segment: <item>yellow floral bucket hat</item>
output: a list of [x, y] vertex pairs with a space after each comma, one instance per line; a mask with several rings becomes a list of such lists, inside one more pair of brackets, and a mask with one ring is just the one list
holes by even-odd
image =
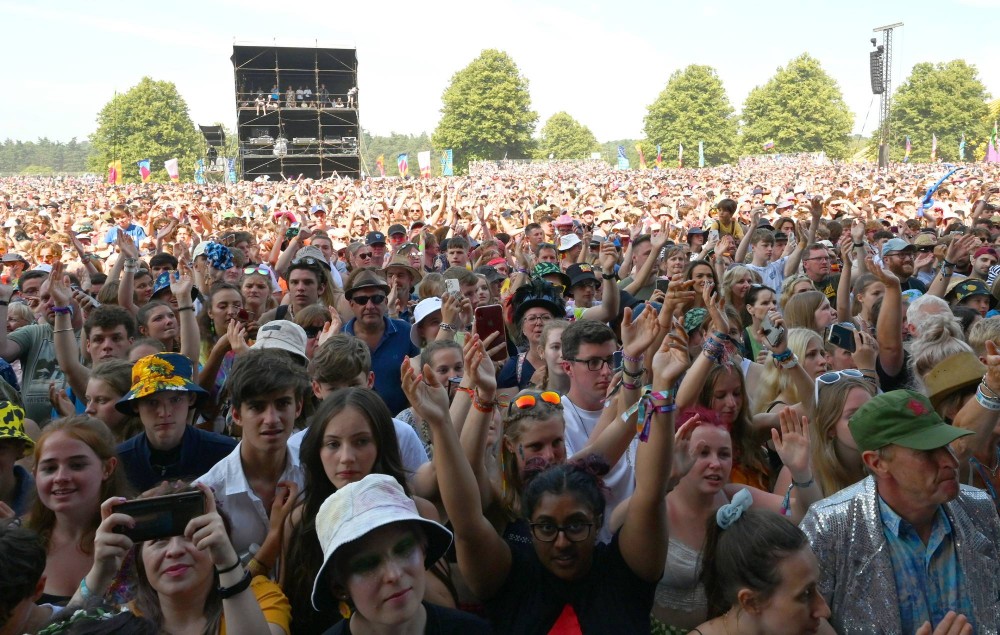
[[25, 411], [19, 406], [9, 401], [4, 400], [0, 400], [0, 441], [8, 439], [23, 442], [24, 446], [23, 455], [26, 456], [30, 454], [35, 444], [33, 440], [24, 431], [24, 425]]
[[135, 401], [162, 391], [194, 392], [200, 401], [209, 395], [206, 391], [193, 382], [193, 367], [188, 357], [175, 353], [159, 353], [140, 358], [134, 365], [132, 371], [132, 389], [116, 403], [116, 409], [125, 414], [134, 414]]

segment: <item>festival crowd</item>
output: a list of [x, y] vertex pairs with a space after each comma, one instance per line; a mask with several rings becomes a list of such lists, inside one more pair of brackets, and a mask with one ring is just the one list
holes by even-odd
[[601, 162], [478, 163], [466, 177], [415, 180], [330, 178], [209, 184], [108, 184], [81, 178], [0, 178], [0, 601], [0, 633], [387, 634], [873, 633], [934, 635], [1000, 632], [1000, 281], [1000, 167], [990, 164], [873, 167], [788, 156], [758, 158], [719, 168], [616, 171]]

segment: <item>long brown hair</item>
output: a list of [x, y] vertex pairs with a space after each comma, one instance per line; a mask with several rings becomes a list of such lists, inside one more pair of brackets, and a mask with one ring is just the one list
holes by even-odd
[[847, 398], [851, 390], [860, 388], [873, 397], [876, 393], [874, 386], [865, 380], [846, 377], [841, 377], [837, 382], [827, 385], [821, 384], [819, 390], [820, 396], [811, 425], [811, 455], [814, 474], [825, 496], [829, 496], [838, 491], [863, 479], [865, 475], [863, 465], [845, 465], [835, 451], [836, 426], [842, 415]]
[[751, 424], [749, 398], [747, 393], [745, 379], [739, 369], [717, 364], [710, 369], [698, 397], [698, 404], [703, 407], [710, 408], [714, 393], [714, 387], [723, 372], [731, 373], [739, 378], [742, 396], [742, 403], [730, 430], [734, 451], [734, 462], [746, 469], [763, 475], [769, 479], [769, 470], [763, 459], [760, 444], [755, 441]]
[[[85, 554], [92, 554], [96, 530], [101, 521], [100, 514], [100, 503], [114, 496], [123, 496], [128, 490], [123, 470], [118, 469], [115, 438], [108, 426], [98, 419], [85, 415], [75, 415], [54, 421], [46, 426], [35, 446], [34, 455], [35, 474], [46, 443], [54, 434], [61, 432], [74, 439], [85, 443], [97, 456], [102, 463], [111, 465], [110, 473], [101, 486], [98, 499], [99, 503], [95, 506], [87, 524], [87, 530], [81, 537], [79, 547]], [[28, 527], [40, 535], [47, 548], [56, 519], [54, 512], [42, 503], [40, 497], [36, 497], [32, 507]]]

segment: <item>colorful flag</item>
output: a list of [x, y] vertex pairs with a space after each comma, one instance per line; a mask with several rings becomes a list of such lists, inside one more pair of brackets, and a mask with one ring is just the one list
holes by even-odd
[[430, 151], [423, 151], [418, 153], [418, 164], [420, 172], [420, 178], [431, 178], [431, 155]]
[[910, 138], [907, 134], [905, 141], [905, 152], [904, 154], [903, 163], [907, 163], [910, 160], [912, 147]]
[[959, 161], [965, 161], [965, 156], [966, 140], [963, 132], [960, 142], [959, 147]]
[[936, 162], [937, 158], [937, 143], [936, 134], [932, 134], [932, 143], [930, 159], [931, 162]]
[[[194, 179], [196, 184], [205, 184], [206, 180], [204, 174], [204, 160], [199, 158], [196, 162], [196, 168], [194, 174]], [[148, 170], [148, 164], [147, 167]]]
[[379, 155], [376, 160], [376, 166], [380, 177], [385, 177], [385, 172], [384, 155]]
[[662, 169], [662, 152], [660, 144], [657, 144], [656, 149], [656, 156], [655, 163], [656, 169]]
[[678, 166], [679, 168], [683, 167], [683, 145], [679, 143], [678, 162]]
[[617, 159], [618, 163], [618, 169], [623, 170], [629, 169], [629, 161], [626, 156], [625, 147], [619, 144], [618, 149]]
[[699, 140], [699, 168], [703, 168], [705, 166], [704, 147], [704, 142]]
[[165, 168], [171, 181], [175, 182], [179, 182], [179, 171], [178, 160], [174, 158], [164, 162]]
[[986, 156], [986, 162], [1000, 162], [1000, 146], [998, 138], [998, 130], [997, 123], [995, 120], [993, 130], [990, 138]]
[[639, 160], [639, 170], [646, 170], [647, 166], [645, 161], [644, 154], [642, 149], [641, 144], [636, 144], [635, 148], [638, 154]]
[[142, 183], [148, 183], [150, 179], [151, 174], [150, 165], [150, 159], [144, 159], [137, 162], [137, 164]]
[[404, 178], [408, 175], [408, 155], [405, 153], [400, 153], [397, 157], [397, 165], [400, 176]]
[[775, 143], [773, 140], [769, 140], [763, 144], [763, 149], [765, 150], [769, 150], [774, 149], [775, 145]]
[[236, 184], [237, 178], [235, 163], [235, 158], [227, 158], [228, 176], [229, 182]]
[[453, 149], [448, 149], [444, 151], [442, 159], [442, 176], [454, 176], [453, 155]]
[[119, 160], [115, 160], [108, 164], [109, 171], [108, 174], [108, 184], [118, 185], [122, 183], [123, 176], [122, 171], [122, 162]]

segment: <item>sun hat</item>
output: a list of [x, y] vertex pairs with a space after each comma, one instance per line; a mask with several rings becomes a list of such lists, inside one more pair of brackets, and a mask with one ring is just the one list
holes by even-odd
[[684, 314], [683, 321], [685, 332], [690, 333], [702, 326], [708, 316], [708, 311], [703, 308], [694, 308], [689, 310]]
[[372, 531], [391, 524], [403, 522], [417, 524], [428, 538], [425, 553], [425, 569], [445, 555], [452, 543], [453, 537], [451, 532], [439, 523], [422, 518], [418, 513], [415, 504], [395, 478], [382, 474], [370, 474], [364, 478], [341, 487], [324, 501], [315, 518], [316, 534], [323, 552], [323, 561], [314, 581], [311, 602], [314, 609], [319, 610], [319, 605], [332, 602], [328, 568], [334, 562], [337, 551], [348, 544], [363, 538]]
[[273, 320], [259, 327], [257, 338], [251, 349], [277, 349], [286, 351], [300, 357], [303, 362], [309, 362], [306, 352], [308, 337], [302, 326], [287, 320]]
[[562, 214], [553, 221], [553, 225], [557, 227], [562, 226], [570, 226], [574, 224], [574, 219], [570, 216], [566, 214]]
[[986, 296], [990, 298], [990, 307], [994, 308], [998, 302], [991, 292], [985, 281], [977, 278], [968, 277], [959, 279], [948, 286], [945, 296], [946, 300], [957, 304], [973, 296]]
[[390, 261], [383, 270], [384, 273], [387, 277], [390, 269], [404, 269], [412, 276], [414, 285], [422, 280], [422, 273], [417, 269], [410, 265], [406, 256], [396, 254]]
[[922, 378], [931, 404], [937, 409], [942, 401], [956, 392], [967, 388], [976, 386], [986, 374], [987, 368], [974, 353], [966, 351], [948, 356], [936, 365]]
[[414, 322], [411, 326], [410, 331], [410, 338], [412, 343], [417, 347], [421, 346], [418, 328], [421, 322], [430, 315], [436, 311], [440, 311], [443, 303], [441, 297], [430, 297], [422, 300], [416, 305], [413, 312]]
[[136, 401], [162, 391], [174, 391], [195, 393], [200, 401], [209, 396], [206, 391], [193, 382], [193, 366], [186, 356], [176, 353], [157, 353], [139, 359], [134, 365], [132, 371], [132, 388], [116, 404], [116, 409], [124, 414], [133, 414]]
[[579, 236], [574, 233], [570, 233], [561, 237], [559, 242], [558, 249], [560, 252], [569, 250], [578, 245], [582, 242]]
[[539, 262], [534, 268], [532, 272], [532, 278], [539, 279], [544, 279], [545, 276], [554, 275], [558, 275], [563, 286], [567, 288], [570, 286], [570, 278], [556, 263], [548, 262]]
[[28, 456], [31, 452], [35, 444], [33, 439], [25, 433], [24, 428], [25, 411], [18, 405], [7, 400], [0, 400], [0, 441], [7, 439], [24, 442], [23, 456]]
[[390, 288], [386, 281], [376, 270], [368, 268], [356, 270], [348, 279], [346, 288], [344, 292], [346, 299], [350, 300], [353, 296], [354, 292], [362, 288], [375, 287], [381, 289], [387, 294], [390, 292]]
[[897, 445], [916, 450], [933, 450], [947, 445], [959, 438], [972, 434], [970, 430], [961, 429], [948, 424], [935, 412], [929, 399], [922, 394], [911, 390], [895, 390], [875, 396], [860, 407], [851, 417], [848, 425], [858, 449], [862, 451], [872, 451], [890, 445]]
[[483, 265], [474, 269], [474, 273], [485, 276], [488, 283], [492, 284], [506, 279], [506, 277], [497, 270], [494, 266], [488, 265]]

